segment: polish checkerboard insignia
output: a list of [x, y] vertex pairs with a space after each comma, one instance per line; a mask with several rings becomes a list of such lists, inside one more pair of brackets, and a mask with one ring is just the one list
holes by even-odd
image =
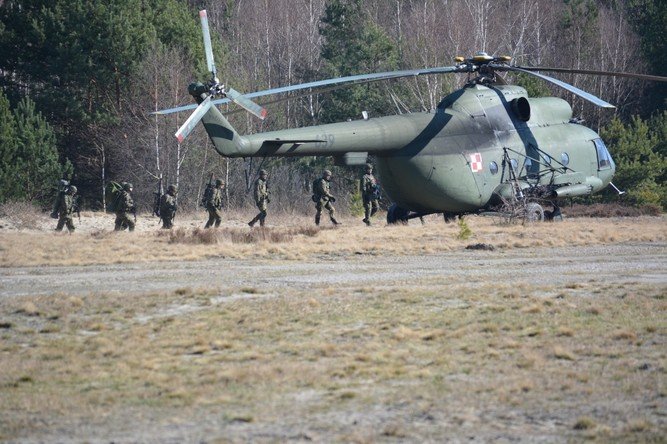
[[475, 172], [480, 172], [483, 170], [483, 166], [482, 157], [481, 153], [474, 153], [469, 155], [470, 161], [470, 165], [472, 172], [477, 173]]

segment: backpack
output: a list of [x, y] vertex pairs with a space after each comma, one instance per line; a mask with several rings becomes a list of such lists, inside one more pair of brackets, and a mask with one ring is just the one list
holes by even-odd
[[121, 184], [114, 181], [110, 181], [105, 188], [106, 210], [110, 212], [116, 212], [121, 195], [123, 189]]
[[69, 181], [65, 179], [62, 179], [58, 181], [58, 185], [57, 188], [59, 192], [63, 193], [67, 192], [68, 186], [69, 188], [70, 183]]
[[210, 183], [208, 183], [205, 189], [201, 199], [200, 205], [205, 208], [207, 208], [212, 200], [213, 196], [214, 189], [214, 185]]

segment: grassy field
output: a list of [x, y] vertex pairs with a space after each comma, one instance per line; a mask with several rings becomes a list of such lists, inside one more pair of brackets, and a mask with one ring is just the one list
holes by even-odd
[[135, 233], [112, 231], [113, 216], [86, 213], [75, 234], [53, 233], [53, 222], [48, 219], [39, 228], [24, 230], [6, 230], [0, 237], [0, 266], [71, 265], [134, 263], [168, 260], [195, 260], [216, 257], [303, 260], [324, 255], [349, 255], [358, 253], [382, 255], [431, 254], [458, 250], [473, 243], [484, 243], [500, 249], [596, 245], [606, 243], [667, 241], [667, 219], [663, 217], [648, 217], [601, 219], [579, 218], [556, 223], [546, 223], [523, 226], [499, 224], [491, 218], [475, 217], [466, 218], [465, 222], [471, 233], [469, 237], [461, 236], [463, 229], [457, 222], [446, 224], [437, 216], [427, 217], [425, 226], [414, 220], [407, 226], [388, 226], [380, 221], [370, 228], [365, 226], [357, 219], [347, 219], [344, 226], [336, 228], [323, 224], [321, 228], [315, 227], [307, 217], [281, 217], [267, 228], [250, 230], [245, 223], [246, 218], [239, 216], [227, 220], [219, 230], [202, 230], [202, 221], [192, 216], [179, 217], [176, 228], [170, 231], [160, 230], [156, 218], [141, 218]]
[[[425, 225], [368, 228], [348, 222], [340, 229], [314, 229], [304, 224], [251, 231], [232, 224], [212, 233], [189, 228], [169, 233], [144, 230], [133, 234], [95, 231], [60, 236], [36, 230], [2, 233], [0, 319], [0, 439], [7, 441], [224, 442], [328, 441], [351, 442], [440, 442], [444, 440], [535, 441], [663, 442], [667, 427], [665, 259], [667, 229], [664, 218], [570, 220], [536, 226], [502, 226], [481, 218], [469, 218], [470, 239], [457, 239], [462, 227], [430, 218]], [[153, 291], [98, 282], [108, 264], [149, 264], [157, 260], [175, 263], [221, 261], [220, 275], [239, 273], [251, 264], [266, 266], [243, 286], [211, 278], [196, 286], [168, 287], [169, 272], [159, 275], [166, 283]], [[17, 276], [53, 272], [55, 264], [86, 265], [79, 272], [90, 277], [89, 293], [50, 293], [36, 282], [33, 294], [10, 296], [9, 286]], [[353, 279], [300, 282], [283, 264], [344, 265], [381, 275], [381, 285]], [[496, 250], [464, 253], [466, 244], [491, 244]], [[498, 269], [518, 270], [514, 279], [490, 279]], [[456, 276], [432, 271], [455, 260]], [[620, 267], [628, 263], [622, 274], [605, 266], [605, 254]], [[609, 251], [604, 245], [629, 245]], [[422, 260], [429, 273], [420, 274]], [[561, 266], [563, 278], [552, 274]]]

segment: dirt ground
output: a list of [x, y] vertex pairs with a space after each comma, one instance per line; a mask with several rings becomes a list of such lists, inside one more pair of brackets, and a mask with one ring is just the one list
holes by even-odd
[[[350, 218], [341, 229], [307, 229], [308, 220], [285, 216], [262, 234], [248, 236], [244, 214], [228, 221], [215, 237], [197, 231], [198, 218], [183, 219], [180, 233], [165, 234], [146, 224], [136, 233], [110, 233], [104, 217], [90, 213], [73, 236], [52, 234], [49, 219], [29, 228], [0, 219], [0, 441], [9, 442], [565, 442], [588, 440], [604, 442], [664, 442], [667, 430], [667, 226], [665, 218], [566, 220], [560, 224], [506, 226], [481, 218], [466, 218], [472, 237], [461, 239], [462, 226], [427, 217], [426, 225], [364, 227]], [[493, 250], [466, 250], [473, 244], [493, 245]]]

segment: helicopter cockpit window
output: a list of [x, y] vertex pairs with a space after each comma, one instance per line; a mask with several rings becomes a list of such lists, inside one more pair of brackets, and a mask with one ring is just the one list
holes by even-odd
[[596, 139], [592, 141], [594, 142], [596, 148], [598, 160], [598, 167], [600, 170], [607, 169], [611, 168], [613, 164], [613, 161], [605, 144], [601, 139]]
[[561, 163], [565, 166], [567, 166], [569, 163], [569, 155], [565, 152], [564, 151], [561, 155]]
[[512, 169], [516, 172], [518, 172], [518, 163], [517, 159], [512, 158], [511, 160], [510, 158], [510, 162]]
[[491, 161], [489, 165], [489, 169], [492, 175], [494, 175], [498, 173], [498, 165], [495, 161]]

